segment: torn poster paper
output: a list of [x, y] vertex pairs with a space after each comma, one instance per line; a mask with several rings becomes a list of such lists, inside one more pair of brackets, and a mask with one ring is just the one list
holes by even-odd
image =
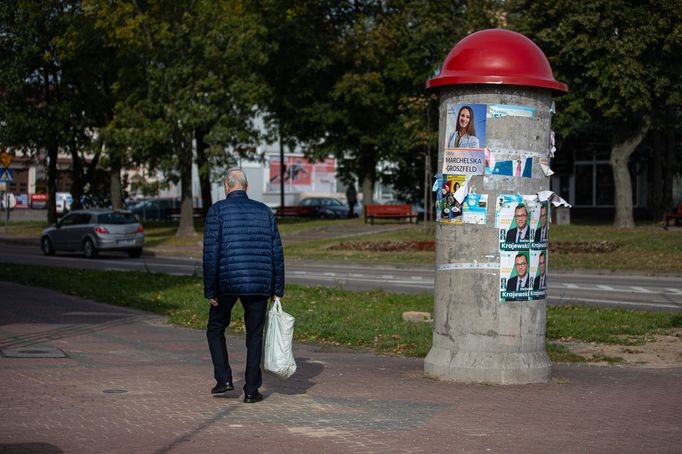
[[445, 149], [442, 172], [443, 174], [466, 175], [483, 175], [485, 170], [485, 150], [482, 148], [457, 148], [453, 149]]
[[549, 201], [554, 207], [563, 206], [570, 208], [572, 206], [562, 198], [553, 192], [554, 191], [542, 191], [537, 194], [538, 200], [541, 202]]
[[539, 161], [540, 166], [545, 176], [550, 176], [554, 174], [550, 167], [550, 162], [548, 158], [541, 158]]
[[536, 114], [536, 109], [531, 107], [497, 104], [489, 105], [487, 115], [488, 118], [497, 118], [510, 116], [513, 117], [517, 117], [534, 118]]

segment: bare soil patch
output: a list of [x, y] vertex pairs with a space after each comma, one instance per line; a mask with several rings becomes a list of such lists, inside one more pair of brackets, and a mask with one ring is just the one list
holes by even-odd
[[551, 341], [556, 344], [566, 346], [570, 352], [583, 357], [594, 364], [608, 364], [608, 362], [600, 359], [607, 357], [614, 358], [622, 358], [623, 362], [620, 364], [653, 368], [682, 367], [682, 328], [676, 328], [666, 335], [654, 335], [643, 345], [634, 346], [610, 344], [577, 342], [570, 339], [555, 340]]

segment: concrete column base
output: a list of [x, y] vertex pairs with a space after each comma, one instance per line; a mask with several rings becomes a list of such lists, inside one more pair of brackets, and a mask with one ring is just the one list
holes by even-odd
[[468, 383], [483, 383], [509, 385], [514, 384], [547, 383], [551, 378], [551, 361], [545, 351], [522, 353], [509, 353], [452, 351], [447, 349], [433, 347], [425, 359], [424, 368], [426, 376], [441, 380]]

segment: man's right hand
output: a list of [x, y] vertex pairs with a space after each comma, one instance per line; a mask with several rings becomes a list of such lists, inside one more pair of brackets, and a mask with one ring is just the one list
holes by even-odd
[[209, 303], [213, 306], [218, 306], [218, 302], [217, 299], [213, 298], [211, 298], [210, 300], [209, 298]]

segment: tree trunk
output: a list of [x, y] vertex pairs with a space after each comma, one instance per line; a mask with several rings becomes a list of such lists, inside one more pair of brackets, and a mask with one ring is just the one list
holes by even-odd
[[654, 221], [662, 220], [664, 215], [663, 180], [662, 162], [666, 154], [666, 148], [662, 138], [662, 133], [657, 130], [652, 132], [653, 140], [653, 154], [650, 159], [651, 167], [650, 171], [651, 179], [651, 191], [648, 198], [651, 211]]
[[193, 220], [192, 180], [192, 159], [191, 146], [187, 149], [180, 151], [182, 158], [180, 163], [181, 185], [181, 206], [180, 221], [176, 236], [196, 236]]
[[[666, 149], [664, 171], [663, 206], [665, 210], [673, 210], [673, 169], [675, 161], [675, 149], [676, 145], [675, 136], [675, 127], [673, 122], [671, 121], [669, 126], [667, 127], [665, 140], [666, 144]], [[669, 114], [671, 118], [674, 118], [674, 113], [669, 109]]]
[[48, 182], [47, 180], [48, 198], [47, 207], [48, 223], [51, 224], [57, 222], [56, 203], [57, 181], [57, 170], [58, 148], [58, 144], [48, 144], [47, 150], [48, 154]]
[[634, 130], [630, 130], [626, 133], [619, 134], [615, 134], [611, 151], [610, 162], [614, 179], [615, 214], [613, 227], [620, 228], [634, 228], [635, 224], [633, 215], [632, 190], [631, 179], [628, 166], [630, 156], [646, 135], [650, 126], [650, 120], [647, 115]]
[[210, 165], [206, 153], [207, 145], [204, 139], [206, 134], [206, 130], [198, 130], [195, 132], [196, 146], [196, 161], [198, 168], [202, 200], [202, 209], [203, 217], [205, 218], [212, 203], [210, 172]]
[[110, 192], [112, 209], [117, 210], [123, 208], [122, 194], [121, 179], [121, 164], [119, 160], [112, 158], [111, 162], [110, 185]]

